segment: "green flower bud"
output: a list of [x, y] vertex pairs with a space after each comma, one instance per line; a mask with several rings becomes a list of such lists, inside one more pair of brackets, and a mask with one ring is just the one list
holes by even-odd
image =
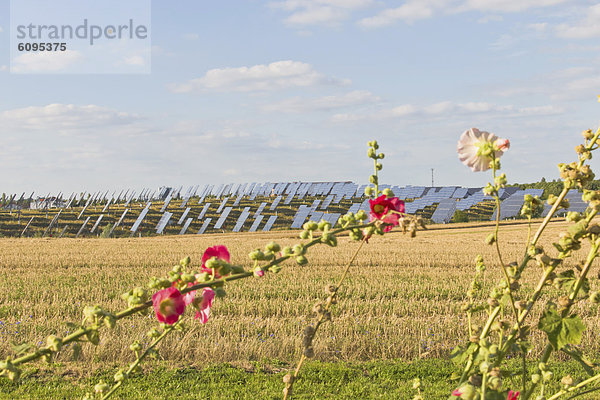
[[377, 141], [375, 140], [373, 141], [372, 142], [372, 146], [375, 150], [379, 149], [379, 146]]
[[306, 230], [310, 231], [314, 231], [318, 229], [318, 224], [314, 221], [308, 221], [310, 222], [306, 222], [303, 226], [303, 229]]
[[485, 243], [489, 245], [493, 245], [496, 241], [496, 237], [494, 233], [492, 233], [488, 235], [485, 240]]
[[195, 282], [196, 278], [194, 274], [185, 273], [181, 275], [181, 280], [186, 283], [190, 283]]
[[131, 344], [129, 348], [130, 348], [131, 351], [138, 352], [142, 350], [142, 345], [137, 341], [135, 341], [135, 342]]
[[301, 255], [301, 256], [296, 257], [296, 262], [301, 266], [306, 265], [308, 262], [307, 258], [305, 256]]
[[152, 338], [156, 338], [160, 336], [161, 334], [159, 330], [155, 328], [151, 328], [147, 333], [147, 337], [148, 336]]
[[287, 246], [282, 249], [282, 255], [285, 256], [291, 256], [293, 253], [293, 251], [291, 247]]
[[[213, 257], [208, 260], [205, 263], [206, 268], [211, 269], [218, 269], [220, 265], [219, 259], [217, 257]], [[263, 253], [259, 251], [261, 254]]]
[[384, 159], [385, 155], [384, 153], [380, 153], [378, 157], [380, 159]]
[[99, 335], [99, 333], [97, 329], [94, 329], [87, 332], [86, 331], [86, 336], [89, 342], [93, 344], [94, 345], [98, 345], [100, 340]]
[[215, 295], [220, 298], [222, 298], [226, 296], [226, 292], [225, 292], [224, 288], [220, 287], [218, 287], [213, 291], [215, 291]]
[[538, 374], [534, 374], [531, 376], [531, 380], [534, 384], [538, 384], [541, 380], [541, 376]]
[[178, 274], [182, 272], [183, 270], [183, 269], [182, 265], [175, 265], [174, 267], [173, 265], [172, 272], [173, 272]]
[[62, 339], [55, 336], [55, 335], [51, 335], [47, 337], [47, 345], [52, 351], [57, 352], [61, 350], [62, 346]]
[[309, 231], [305, 230], [300, 233], [299, 237], [304, 240], [309, 239], [310, 235]]
[[376, 159], [377, 158], [375, 149], [371, 148], [369, 148], [367, 152], [367, 156], [370, 158]]
[[298, 244], [293, 247], [293, 254], [297, 256], [301, 256], [305, 254], [306, 252], [306, 250], [304, 246], [300, 244]]
[[369, 186], [368, 185], [365, 189], [365, 194], [367, 197], [371, 197], [373, 195], [374, 189], [373, 187]]
[[412, 386], [415, 391], [421, 387], [421, 380], [419, 378], [415, 378], [414, 380], [413, 378], [413, 384]]
[[110, 386], [103, 382], [101, 382], [94, 386], [94, 391], [97, 393], [103, 393], [109, 390], [110, 390]]
[[368, 219], [368, 217], [365, 211], [363, 210], [359, 210], [355, 215], [356, 219], [361, 220], [361, 221], [364, 220]]
[[324, 220], [321, 220], [318, 225], [318, 229], [322, 231], [327, 231], [331, 229], [331, 223], [328, 222]]
[[107, 328], [112, 329], [116, 326], [116, 320], [115, 316], [111, 314], [108, 314], [104, 317], [103, 322], [104, 324]]
[[184, 267], [186, 267], [190, 264], [191, 260], [189, 256], [186, 257], [180, 260], [180, 265]]
[[369, 182], [373, 184], [377, 184], [378, 182], [378, 177], [375, 175], [371, 175], [369, 179]]
[[383, 167], [381, 163], [376, 163], [375, 166], [376, 170], [378, 171], [382, 170]]
[[115, 383], [116, 382], [120, 382], [125, 380], [127, 376], [127, 374], [121, 369], [117, 371], [117, 372], [114, 376]]

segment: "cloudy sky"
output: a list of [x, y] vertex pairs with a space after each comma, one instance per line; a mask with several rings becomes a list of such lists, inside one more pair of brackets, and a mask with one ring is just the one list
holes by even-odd
[[[525, 182], [557, 177], [556, 163], [572, 160], [582, 130], [596, 127], [600, 120], [600, 23], [600, 4], [594, 1], [540, 0], [293, 0], [213, 2], [190, 0], [152, 2], [152, 57], [150, 74], [56, 74], [81, 57], [65, 57], [60, 62], [19, 59], [19, 67], [36, 73], [11, 73], [9, 0], [0, 0], [0, 158], [2, 162], [1, 192], [106, 190], [225, 182], [339, 180], [367, 181], [372, 165], [366, 157], [366, 141], [377, 138], [386, 156], [382, 180], [395, 185], [429, 185], [433, 167], [436, 185], [482, 185], [489, 179], [485, 173], [474, 174], [458, 162], [455, 150], [458, 136], [472, 126], [511, 139], [512, 147], [502, 160], [510, 181]], [[132, 55], [126, 62], [138, 64], [150, 61]]]

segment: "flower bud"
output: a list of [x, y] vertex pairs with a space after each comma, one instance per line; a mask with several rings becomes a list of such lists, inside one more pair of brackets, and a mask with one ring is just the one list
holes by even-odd
[[215, 294], [217, 297], [222, 298], [226, 296], [226, 292], [225, 292], [224, 288], [221, 287], [217, 287], [215, 290], [214, 288]]
[[180, 260], [180, 265], [184, 267], [186, 267], [190, 264], [191, 260], [189, 256], [186, 257]]
[[310, 222], [306, 222], [303, 226], [303, 229], [306, 230], [310, 231], [314, 231], [318, 229], [318, 225], [317, 223], [313, 221], [308, 221]]
[[301, 255], [301, 256], [296, 257], [296, 262], [301, 266], [306, 265], [308, 262], [307, 258], [305, 256]]
[[103, 382], [101, 382], [94, 386], [94, 391], [97, 393], [103, 393], [109, 390], [110, 388], [110, 386]]
[[496, 237], [494, 233], [492, 233], [488, 235], [485, 240], [485, 243], [489, 245], [493, 245], [496, 241]]
[[378, 171], [382, 170], [383, 167], [381, 163], [376, 163], [375, 165], [375, 169]]
[[574, 382], [574, 379], [569, 375], [565, 375], [561, 380], [561, 384], [565, 386], [573, 386]]
[[62, 339], [55, 336], [55, 335], [51, 335], [47, 337], [47, 345], [52, 351], [57, 352], [61, 350], [62, 346]]
[[309, 231], [305, 230], [301, 232], [299, 236], [300, 238], [300, 239], [304, 240], [309, 239], [310, 235]]
[[363, 210], [359, 210], [355, 215], [356, 219], [361, 220], [366, 220], [368, 217], [365, 211]]
[[593, 130], [589, 129], [582, 132], [582, 136], [587, 140], [591, 140], [594, 136]]
[[121, 369], [117, 371], [118, 372], [114, 375], [114, 379], [116, 383], [121, 382], [125, 380], [127, 376], [127, 374]]
[[138, 352], [142, 350], [142, 345], [137, 341], [135, 341], [135, 342], [131, 344], [129, 348], [130, 348], [131, 351]]
[[373, 195], [374, 189], [373, 187], [369, 186], [368, 185], [365, 189], [365, 194], [367, 197], [371, 197]]
[[289, 383], [293, 383], [294, 382], [294, 378], [293, 375], [289, 374], [286, 374], [283, 378], [283, 382], [287, 384]]
[[377, 184], [378, 182], [378, 177], [375, 175], [371, 175], [369, 179], [369, 182], [373, 184]]

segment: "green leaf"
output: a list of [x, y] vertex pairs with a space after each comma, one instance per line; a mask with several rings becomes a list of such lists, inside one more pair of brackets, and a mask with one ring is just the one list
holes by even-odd
[[472, 354], [477, 350], [478, 346], [474, 343], [469, 343], [467, 347], [462, 346], [458, 346], [454, 348], [454, 349], [451, 353], [450, 357], [456, 365], [462, 365], [468, 358]]
[[559, 350], [563, 348], [568, 344], [578, 344], [580, 343], [585, 326], [579, 316], [575, 314], [563, 318], [558, 312], [555, 307], [549, 307], [544, 312], [538, 324], [538, 328], [546, 333], [549, 341], [556, 350]]
[[[575, 287], [577, 283], [578, 279], [575, 274], [574, 270], [568, 270], [559, 274], [556, 279], [556, 282], [558, 282], [558, 289], [565, 289], [569, 293], [571, 293]], [[588, 278], [585, 278], [580, 289], [579, 294], [586, 295], [589, 291], [590, 287]]]

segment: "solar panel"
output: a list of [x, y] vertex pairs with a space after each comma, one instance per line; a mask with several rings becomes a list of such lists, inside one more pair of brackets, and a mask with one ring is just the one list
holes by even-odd
[[56, 223], [62, 211], [61, 209], [53, 218], [48, 226], [44, 232], [42, 236], [43, 237], [45, 237], [47, 233], [51, 230], [52, 226]]
[[275, 210], [277, 207], [282, 198], [282, 196], [280, 195], [276, 197], [270, 207], [270, 210]]
[[212, 220], [212, 218], [207, 218], [204, 222], [202, 226], [198, 232], [197, 234], [204, 234], [209, 225]]
[[252, 192], [257, 183], [253, 182], [247, 187], [244, 193], [244, 195], [249, 196]]
[[165, 211], [170, 203], [173, 197], [173, 191], [171, 191], [165, 200], [165, 201], [160, 211], [161, 213], [165, 212]]
[[180, 229], [179, 235], [181, 235], [185, 234], [185, 233], [189, 227], [193, 219], [194, 218], [188, 218], [185, 223], [181, 230]]
[[101, 214], [98, 218], [94, 225], [93, 226], [90, 232], [90, 233], [94, 233], [95, 231], [98, 227], [100, 223], [104, 216], [104, 214]]
[[130, 209], [126, 208], [119, 219], [116, 224], [113, 225], [110, 231], [109, 236], [112, 236], [113, 233], [116, 228], [121, 224], [129, 210]]
[[323, 202], [320, 207], [321, 210], [326, 210], [331, 203], [333, 199], [333, 195], [328, 195]]
[[238, 195], [236, 199], [233, 204], [234, 207], [239, 205], [240, 202], [243, 196], [242, 195]]
[[320, 201], [319, 199], [315, 199], [312, 204], [310, 208], [310, 212], [314, 212], [317, 208], [320, 203]]
[[224, 223], [232, 210], [232, 207], [226, 207], [221, 214], [214, 227], [216, 229], [221, 229]]
[[21, 236], [23, 236], [29, 227], [35, 217], [36, 216], [32, 216], [31, 218], [21, 233], [20, 237]]
[[323, 219], [328, 222], [334, 227], [337, 223], [341, 215], [340, 213], [332, 213], [326, 214], [328, 213], [324, 214], [323, 213], [322, 219]]
[[137, 231], [140, 225], [144, 219], [149, 210], [152, 203], [150, 201], [146, 206], [141, 212], [131, 229], [132, 235]]
[[166, 226], [170, 220], [173, 214], [169, 212], [165, 212], [162, 216], [158, 223], [156, 227], [156, 233], [158, 234], [162, 234]]
[[301, 228], [309, 214], [311, 210], [310, 208], [305, 205], [301, 205], [295, 215], [293, 221], [290, 228], [294, 229]]
[[80, 236], [91, 217], [89, 216], [88, 216], [85, 221], [84, 221], [77, 234], [76, 233], [76, 238], [78, 238]]
[[250, 214], [250, 207], [245, 207], [241, 214], [240, 215], [233, 229], [233, 232], [238, 232], [242, 229], [243, 225], [247, 219]]
[[438, 205], [431, 218], [433, 222], [438, 223], [449, 223], [453, 216], [456, 210], [456, 200], [452, 199], [443, 199]]
[[353, 203], [350, 208], [349, 207], [348, 213], [352, 213], [356, 214], [359, 211], [361, 203]]
[[319, 222], [320, 222], [324, 213], [319, 211], [316, 211], [312, 213], [309, 219], [310, 221]]
[[212, 203], [206, 203], [203, 207], [198, 217], [198, 219], [203, 219], [205, 215], [211, 204]]
[[225, 205], [227, 202], [229, 198], [230, 197], [225, 197], [221, 203], [218, 209], [217, 208], [217, 213], [221, 213], [221, 212], [225, 206]]
[[187, 216], [191, 209], [189, 206], [183, 213], [179, 220], [177, 224], [180, 225], [181, 225]]
[[77, 219], [80, 219], [81, 217], [87, 209], [89, 204], [86, 204], [80, 213]]
[[[513, 218], [518, 216], [524, 203], [524, 196], [527, 192], [524, 190], [519, 190], [505, 200], [501, 202], [500, 207], [500, 219]], [[497, 214], [498, 210], [496, 209], [492, 215], [491, 220], [495, 220], [497, 218]]]
[[263, 215], [259, 215], [257, 216], [256, 216], [254, 221], [249, 230], [249, 232], [255, 232], [260, 224], [264, 217]]
[[[563, 215], [567, 213], [565, 212], [572, 211], [580, 213], [585, 212], [588, 207], [588, 203], [584, 202], [582, 199], [582, 193], [576, 190], [570, 190], [565, 197], [565, 198], [569, 200], [570, 207], [566, 210], [563, 209], [558, 211], [554, 216]], [[550, 211], [553, 206], [546, 203], [544, 209], [542, 213], [542, 217], [545, 217]]]
[[261, 213], [264, 209], [267, 204], [268, 203], [264, 202], [262, 203], [261, 203], [254, 215], [254, 218], [261, 214]]
[[266, 232], [270, 231], [274, 223], [278, 217], [276, 215], [274, 216], [270, 216], [268, 220], [263, 228], [263, 231]]

